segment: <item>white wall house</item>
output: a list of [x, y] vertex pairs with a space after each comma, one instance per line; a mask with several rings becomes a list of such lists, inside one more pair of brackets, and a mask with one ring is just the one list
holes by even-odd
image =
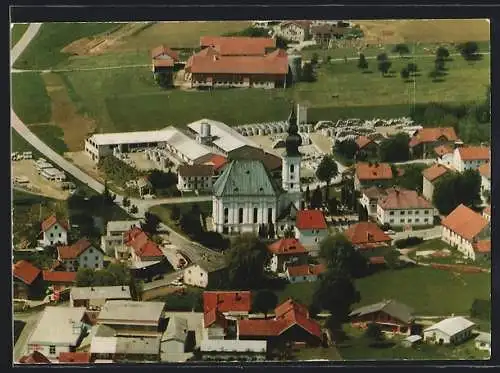
[[489, 162], [491, 157], [490, 148], [482, 146], [463, 146], [455, 149], [453, 155], [453, 166], [458, 172], [462, 172], [471, 169], [476, 170], [483, 164]]
[[313, 282], [317, 281], [319, 277], [326, 269], [324, 265], [320, 264], [313, 265], [307, 264], [296, 266], [288, 266], [285, 273], [287, 280], [291, 283], [309, 282]]
[[278, 27], [278, 34], [286, 39], [299, 43], [309, 39], [310, 37], [310, 29], [311, 21], [283, 21]]
[[328, 227], [322, 211], [318, 210], [301, 210], [297, 212], [296, 223], [294, 228], [295, 232], [295, 238], [299, 240], [309, 251], [310, 255], [317, 255], [319, 250], [319, 244], [328, 234]]
[[133, 227], [137, 227], [140, 228], [140, 220], [131, 220], [129, 221], [108, 221], [107, 226], [106, 235], [101, 236], [101, 247], [104, 252], [109, 252], [113, 251], [116, 259], [120, 259], [116, 252], [116, 247], [122, 247], [124, 243], [124, 233], [128, 231]]
[[373, 217], [377, 217], [377, 206], [379, 198], [386, 195], [385, 189], [374, 186], [361, 190], [361, 196], [359, 200], [360, 204], [365, 207], [368, 213], [368, 216]]
[[42, 239], [38, 242], [43, 246], [47, 246], [61, 244], [66, 245], [68, 241], [67, 237], [68, 231], [68, 223], [58, 220], [54, 214], [43, 221], [41, 225]]
[[177, 171], [178, 177], [177, 189], [182, 192], [191, 191], [198, 191], [203, 192], [212, 191], [213, 185], [213, 181], [214, 171], [212, 165], [180, 165]]
[[480, 350], [487, 351], [491, 354], [491, 333], [487, 333], [481, 332], [475, 339], [475, 344], [476, 348]]
[[211, 280], [221, 274], [218, 272], [225, 268], [225, 264], [223, 262], [219, 263], [209, 263], [201, 265], [197, 264], [192, 265], [186, 268], [183, 274], [183, 280], [184, 284], [197, 287], [206, 288]]
[[395, 227], [434, 225], [434, 217], [437, 213], [432, 204], [421, 196], [420, 197], [416, 191], [399, 189], [391, 189], [387, 191], [387, 195], [379, 200], [377, 208], [377, 219], [380, 224], [388, 224]]
[[475, 324], [469, 320], [463, 317], [452, 317], [441, 321], [423, 330], [424, 340], [425, 342], [439, 344], [458, 344], [465, 341], [472, 336], [472, 330]]
[[60, 246], [57, 248], [58, 254], [58, 259], [66, 271], [76, 271], [80, 268], [102, 269], [104, 266], [104, 253], [99, 249], [94, 246], [86, 239], [82, 239], [69, 246]]
[[428, 201], [432, 201], [434, 190], [435, 183], [444, 175], [448, 173], [449, 169], [443, 165], [435, 164], [430, 167], [426, 169], [422, 172], [423, 176], [423, 187], [422, 194]]

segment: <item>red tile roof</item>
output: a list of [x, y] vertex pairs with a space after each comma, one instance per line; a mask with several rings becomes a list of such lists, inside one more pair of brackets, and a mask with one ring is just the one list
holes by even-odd
[[216, 324], [223, 328], [226, 328], [228, 323], [227, 320], [222, 313], [215, 308], [212, 309], [204, 313], [204, 327], [207, 328], [214, 324]]
[[244, 319], [242, 320], [238, 320], [238, 334], [241, 336], [249, 336], [270, 337], [274, 337], [279, 335], [286, 329], [288, 329], [289, 322], [287, 320], [261, 319]]
[[315, 276], [319, 275], [324, 272], [325, 272], [326, 268], [323, 264], [318, 264], [314, 265], [308, 264], [303, 264], [305, 265], [292, 266], [288, 266], [287, 269], [288, 274], [290, 277], [305, 276], [315, 275]]
[[156, 243], [149, 238], [147, 234], [137, 227], [133, 227], [132, 229], [124, 233], [124, 240], [126, 245], [132, 247], [136, 255], [141, 258], [152, 257], [162, 257], [163, 253]]
[[39, 275], [42, 271], [29, 262], [25, 260], [21, 260], [13, 265], [13, 276], [28, 285], [31, 285]]
[[174, 64], [173, 60], [169, 59], [153, 59], [153, 65], [156, 67], [173, 67], [174, 65]]
[[422, 171], [423, 176], [429, 181], [432, 182], [439, 178], [441, 176], [445, 174], [450, 171], [448, 168], [442, 165], [438, 164], [433, 164], [432, 166]]
[[362, 247], [364, 244], [383, 243], [389, 243], [393, 240], [377, 226], [377, 224], [370, 222], [360, 222], [350, 226], [343, 234], [350, 240], [353, 245], [360, 246]]
[[251, 291], [206, 291], [203, 293], [204, 313], [216, 308], [221, 312], [249, 312], [251, 308]]
[[164, 54], [168, 56], [175, 61], [179, 60], [179, 56], [178, 53], [163, 45], [162, 45], [155, 48], [151, 51], [151, 59], [155, 59], [159, 56]]
[[437, 128], [423, 128], [419, 130], [414, 134], [410, 140], [409, 144], [410, 148], [423, 143], [434, 142], [439, 140], [442, 138], [447, 141], [454, 141], [459, 140], [453, 127], [439, 127]]
[[300, 242], [300, 241], [294, 238], [283, 238], [273, 243], [268, 246], [268, 250], [272, 253], [278, 255], [285, 255], [302, 254], [307, 253], [306, 249]]
[[60, 260], [69, 259], [76, 259], [89, 248], [92, 246], [92, 243], [85, 238], [82, 238], [70, 246], [60, 246], [57, 248]]
[[68, 226], [67, 222], [58, 220], [55, 214], [53, 214], [44, 220], [41, 224], [42, 233], [43, 232], [45, 232], [57, 223], [63, 228], [67, 231], [68, 230]]
[[476, 252], [483, 253], [490, 253], [491, 251], [491, 240], [480, 240], [474, 245], [474, 249]]
[[227, 158], [221, 155], [215, 154], [213, 154], [209, 161], [208, 161], [204, 164], [209, 164], [213, 166], [214, 170], [216, 172], [221, 168], [227, 163]]
[[442, 155], [453, 153], [453, 149], [450, 147], [445, 145], [441, 145], [434, 148], [434, 152], [439, 156], [444, 156]]
[[358, 136], [355, 141], [358, 147], [358, 149], [362, 149], [366, 146], [372, 143], [374, 143], [373, 140], [372, 140], [365, 136]]
[[24, 364], [51, 364], [51, 362], [46, 356], [41, 353], [37, 351], [33, 351], [31, 354], [27, 355], [21, 357], [18, 362]]
[[429, 209], [433, 208], [432, 204], [421, 196], [415, 191], [395, 188], [387, 189], [387, 195], [378, 200], [378, 204], [381, 208], [386, 209]]
[[177, 171], [180, 176], [189, 176], [187, 177], [194, 176], [213, 176], [214, 171], [214, 167], [210, 165], [206, 165], [202, 164], [190, 165], [184, 164], [179, 166]]
[[441, 221], [441, 225], [454, 232], [465, 239], [470, 241], [488, 226], [488, 221], [483, 216], [460, 203], [460, 205]]
[[323, 212], [319, 210], [299, 210], [296, 215], [296, 227], [301, 230], [304, 229], [327, 229], [327, 224]]
[[491, 163], [489, 162], [486, 163], [481, 165], [478, 169], [479, 173], [483, 176], [488, 179], [491, 179]]
[[462, 147], [458, 148], [458, 152], [462, 161], [469, 160], [489, 160], [490, 158], [490, 149], [489, 147], [479, 146], [468, 146], [466, 147]]
[[202, 36], [200, 39], [200, 45], [202, 48], [211, 47], [217, 50], [222, 55], [241, 55], [245, 56], [256, 55], [264, 55], [267, 49], [276, 48], [276, 40], [272, 38], [260, 37], [232, 37], [210, 36]]
[[75, 272], [59, 271], [43, 271], [42, 274], [43, 280], [52, 283], [71, 283], [76, 282], [76, 277], [77, 273]]
[[309, 317], [309, 312], [306, 306], [303, 305], [297, 302], [290, 298], [286, 300], [281, 304], [275, 307], [275, 317], [278, 318], [282, 318], [287, 314], [291, 312], [297, 312], [306, 316], [307, 317]]
[[393, 178], [392, 170], [389, 164], [385, 163], [376, 163], [374, 164], [358, 162], [355, 167], [355, 171], [356, 175], [359, 180], [387, 180]]
[[58, 359], [59, 363], [89, 363], [91, 355], [87, 352], [61, 352], [59, 355]]
[[378, 186], [374, 186], [367, 188], [363, 188], [361, 191], [361, 193], [365, 195], [370, 199], [377, 199], [381, 197], [386, 195], [386, 193], [385, 189], [377, 187]]

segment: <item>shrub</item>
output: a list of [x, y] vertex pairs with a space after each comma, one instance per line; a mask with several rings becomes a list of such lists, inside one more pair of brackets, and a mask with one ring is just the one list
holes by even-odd
[[477, 299], [475, 299], [472, 304], [470, 311], [470, 316], [473, 318], [478, 318], [483, 320], [487, 320], [490, 319], [491, 315], [491, 300]]
[[423, 240], [423, 239], [419, 237], [410, 236], [410, 237], [403, 239], [396, 240], [394, 243], [397, 248], [403, 248], [409, 246], [414, 246], [419, 244], [424, 241]]

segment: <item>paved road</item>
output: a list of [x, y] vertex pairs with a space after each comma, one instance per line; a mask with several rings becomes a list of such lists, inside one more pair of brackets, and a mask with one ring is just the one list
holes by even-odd
[[154, 281], [148, 283], [144, 283], [143, 286], [143, 290], [146, 291], [151, 290], [156, 288], [170, 285], [172, 282], [180, 278], [183, 274], [185, 270], [184, 268], [183, 270], [177, 271], [166, 275], [165, 274], [163, 279]]
[[20, 55], [38, 32], [42, 24], [40, 23], [31, 23], [21, 38], [11, 50], [10, 56], [11, 62], [11, 67]]

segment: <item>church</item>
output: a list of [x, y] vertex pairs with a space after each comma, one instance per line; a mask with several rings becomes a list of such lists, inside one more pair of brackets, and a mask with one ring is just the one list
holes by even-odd
[[297, 211], [303, 207], [300, 173], [302, 156], [299, 150], [302, 140], [298, 132], [297, 117], [293, 107], [288, 120], [288, 133], [285, 143], [285, 152], [282, 157], [282, 164], [281, 181], [275, 180], [260, 160], [240, 159], [232, 160], [222, 173], [214, 184], [213, 203], [213, 222], [214, 230], [223, 234], [235, 234], [249, 232], [257, 233], [261, 224], [268, 225], [272, 223], [277, 234], [283, 233], [288, 227], [293, 228]]

